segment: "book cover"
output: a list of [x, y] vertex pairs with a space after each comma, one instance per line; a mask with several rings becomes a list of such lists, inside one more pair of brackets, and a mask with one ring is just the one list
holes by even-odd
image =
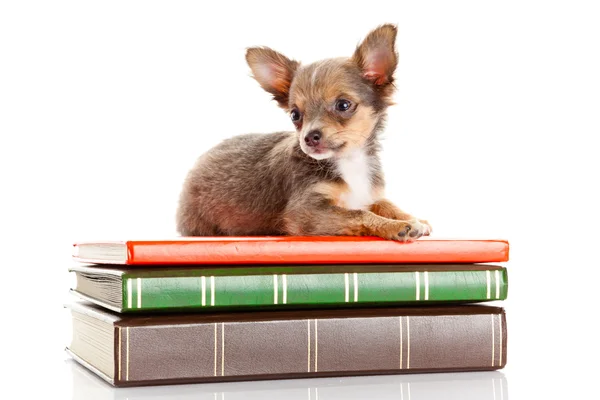
[[371, 237], [281, 237], [186, 237], [167, 240], [139, 240], [117, 241], [79, 242], [73, 245], [73, 260], [85, 263], [135, 265], [219, 264], [223, 265], [250, 264], [330, 264], [351, 263], [355, 264], [372, 263], [479, 263], [508, 261], [509, 253], [509, 244], [506, 240], [458, 239], [433, 239], [425, 237], [411, 243], [404, 243]]
[[73, 321], [73, 338], [66, 350], [73, 358], [114, 386], [134, 386], [185, 383], [297, 378], [308, 377], [374, 375], [388, 374], [496, 370], [505, 367], [507, 351], [506, 318], [503, 308], [481, 305], [426, 307], [379, 308], [238, 313], [187, 313], [168, 315], [126, 315], [114, 313], [89, 303], [70, 303]]
[[113, 387], [71, 358], [66, 358], [65, 363], [72, 377], [73, 399], [116, 400], [164, 400], [168, 399], [187, 400], [252, 400], [275, 399], [298, 400], [330, 400], [334, 399], [355, 400], [373, 399], [378, 400], [430, 400], [440, 398], [440, 393], [444, 394], [443, 399], [480, 400], [508, 400], [508, 383], [502, 371], [483, 371], [463, 373], [405, 374], [353, 377], [349, 379], [334, 378], [277, 380], [271, 381], [267, 384], [261, 381], [250, 381], [233, 383], [221, 383], [189, 385], [143, 387]]
[[227, 309], [287, 309], [303, 307], [362, 307], [376, 305], [400, 305], [495, 301], [506, 299], [508, 288], [507, 269], [501, 266], [486, 264], [396, 264], [359, 265], [298, 265], [231, 267], [178, 267], [131, 268], [75, 265], [69, 269], [76, 274], [77, 283], [72, 292], [84, 299], [118, 312], [182, 311], [187, 310], [212, 312]]

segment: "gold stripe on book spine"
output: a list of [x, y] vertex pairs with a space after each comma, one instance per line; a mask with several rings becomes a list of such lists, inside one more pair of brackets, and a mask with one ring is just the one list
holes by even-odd
[[308, 335], [308, 360], [307, 364], [308, 368], [307, 367], [309, 374], [311, 371], [311, 336], [310, 331], [311, 329], [310, 320], [308, 320], [308, 325], [307, 329]]
[[502, 320], [502, 315], [498, 315], [499, 325], [499, 334], [500, 340], [499, 349], [500, 347], [499, 356], [499, 366], [503, 365], [502, 364], [502, 359], [503, 339]]
[[319, 320], [315, 319], [315, 343], [315, 367], [314, 372], [318, 372], [318, 321]]
[[225, 347], [224, 324], [223, 322], [221, 325], [221, 376], [224, 376], [224, 367], [225, 355], [224, 351]]
[[400, 315], [399, 320], [399, 332], [400, 352], [400, 369], [403, 369], [403, 341], [402, 322], [402, 318]]
[[408, 315], [406, 318], [407, 332], [407, 364], [406, 368], [409, 369], [410, 367], [410, 323]]
[[126, 379], [128, 382], [129, 378], [129, 327], [126, 327]]
[[491, 334], [492, 336], [492, 366], [495, 366], [495, 319], [493, 313], [491, 316], [492, 326], [491, 324], [492, 330]]
[[122, 378], [121, 373], [122, 368], [121, 365], [121, 328], [117, 326], [117, 336], [118, 356], [117, 364], [118, 372], [118, 376], [119, 382]]
[[217, 376], [217, 348], [218, 344], [217, 339], [217, 323], [215, 323], [214, 326], [214, 376]]

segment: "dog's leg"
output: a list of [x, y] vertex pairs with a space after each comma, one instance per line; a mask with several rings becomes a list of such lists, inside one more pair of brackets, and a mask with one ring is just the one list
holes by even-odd
[[191, 218], [179, 224], [177, 229], [181, 236], [223, 236], [214, 225], [209, 224], [205, 221], [199, 217], [193, 219]]
[[394, 220], [380, 216], [370, 211], [356, 210], [351, 210], [334, 205], [330, 199], [313, 194], [299, 201], [292, 202], [286, 210], [284, 218], [284, 230], [287, 235], [304, 236], [377, 236], [386, 239], [401, 241], [413, 241], [424, 235], [427, 228], [417, 220], [409, 221]]
[[222, 235], [214, 224], [208, 223], [202, 216], [197, 213], [192, 211], [190, 207], [182, 207], [178, 210], [176, 228], [181, 236], [218, 236]]
[[417, 221], [424, 225], [426, 229], [423, 235], [428, 236], [432, 231], [431, 225], [426, 220], [418, 219], [411, 215], [403, 211], [395, 205], [390, 201], [386, 199], [381, 199], [370, 206], [370, 211], [382, 217], [396, 220], [407, 221]]

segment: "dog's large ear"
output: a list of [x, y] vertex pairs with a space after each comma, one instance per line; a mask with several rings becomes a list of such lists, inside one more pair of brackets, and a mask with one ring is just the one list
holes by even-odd
[[247, 49], [246, 56], [246, 60], [252, 71], [253, 76], [264, 90], [273, 95], [274, 100], [278, 102], [279, 106], [285, 109], [288, 109], [289, 92], [292, 80], [297, 69], [300, 64], [296, 61], [289, 59], [283, 55], [267, 47], [256, 47]]
[[381, 87], [391, 84], [394, 80], [393, 75], [397, 65], [398, 59], [398, 55], [395, 50], [395, 43], [397, 32], [396, 26], [390, 24], [386, 24], [379, 27], [368, 34], [367, 36], [357, 48], [352, 58], [361, 70], [364, 77], [375, 85]]

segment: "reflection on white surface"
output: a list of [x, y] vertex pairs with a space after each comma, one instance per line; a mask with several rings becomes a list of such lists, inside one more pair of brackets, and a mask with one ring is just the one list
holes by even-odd
[[67, 360], [73, 379], [73, 400], [95, 400], [114, 399], [133, 400], [137, 399], [228, 400], [239, 400], [243, 399], [258, 400], [278, 399], [295, 400], [365, 399], [424, 400], [440, 399], [449, 400], [508, 400], [507, 380], [500, 371], [376, 376], [364, 377], [324, 378], [224, 383], [198, 384], [121, 388], [114, 388], [72, 360]]

